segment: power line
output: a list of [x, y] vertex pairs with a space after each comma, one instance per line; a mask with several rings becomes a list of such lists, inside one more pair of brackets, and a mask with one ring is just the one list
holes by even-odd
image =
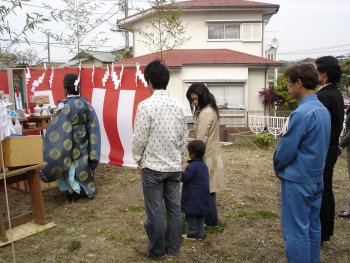
[[350, 47], [350, 44], [342, 44], [344, 45], [329, 46], [317, 48], [313, 48], [298, 50], [281, 52], [277, 52], [280, 54], [284, 54], [283, 55], [299, 53], [311, 52], [315, 52], [319, 51], [321, 52], [330, 50], [345, 47]]
[[[19, 40], [19, 43], [34, 45], [43, 46], [47, 46], [47, 42], [43, 41], [31, 41]], [[76, 43], [70, 43], [56, 42], [52, 42], [51, 41], [50, 46], [55, 47], [62, 47], [59, 45], [72, 46], [76, 45]], [[97, 45], [93, 45], [83, 44], [80, 46], [87, 47], [99, 47], [112, 48], [116, 48], [113, 46]], [[0, 41], [10, 42], [13, 40], [9, 39], [0, 39]], [[69, 49], [69, 47], [63, 47], [61, 48]], [[121, 45], [120, 47], [122, 47]]]
[[[25, 3], [21, 3], [21, 5], [34, 7], [44, 9], [57, 11], [61, 11], [63, 9], [48, 7], [50, 6], [37, 5]], [[90, 13], [96, 15], [102, 14], [103, 15], [107, 13], [92, 13], [94, 12]], [[1, 1], [12, 3], [12, 1], [10, 0], [3, 0]], [[120, 12], [120, 14], [123, 14], [123, 12]], [[114, 4], [114, 5], [118, 5], [116, 4], [118, 3]], [[116, 1], [114, 0], [113, 0], [114, 2]]]

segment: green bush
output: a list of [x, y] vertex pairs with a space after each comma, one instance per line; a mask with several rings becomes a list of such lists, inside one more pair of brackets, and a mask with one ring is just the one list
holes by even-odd
[[257, 146], [263, 148], [267, 148], [271, 145], [272, 141], [272, 139], [270, 135], [268, 134], [264, 134], [264, 133], [262, 134], [258, 134], [254, 135], [254, 141]]

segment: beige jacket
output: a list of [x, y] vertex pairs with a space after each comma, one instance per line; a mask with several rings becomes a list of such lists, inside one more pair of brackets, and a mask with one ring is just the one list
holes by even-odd
[[199, 112], [196, 118], [195, 123], [195, 133], [196, 139], [202, 140], [206, 145], [206, 149], [205, 153], [204, 160], [207, 165], [209, 170], [210, 184], [210, 192], [212, 193], [220, 191], [224, 189], [226, 176], [222, 157], [220, 148], [219, 137], [219, 120], [217, 116], [215, 111], [209, 105]]

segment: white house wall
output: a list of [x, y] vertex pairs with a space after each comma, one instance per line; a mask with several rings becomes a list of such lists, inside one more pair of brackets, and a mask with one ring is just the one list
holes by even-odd
[[266, 84], [265, 75], [265, 70], [263, 69], [249, 69], [248, 78], [249, 79], [248, 84], [249, 86], [247, 99], [248, 97], [248, 102], [249, 108], [247, 109], [251, 112], [257, 111], [261, 113], [262, 112], [264, 111], [264, 107], [262, 103], [262, 101], [259, 95], [259, 91], [260, 91], [264, 88]]
[[185, 66], [180, 69], [182, 70], [171, 71], [171, 78], [168, 87], [169, 92], [185, 105], [186, 112], [190, 114], [190, 109], [189, 104], [186, 97], [186, 92], [188, 88], [188, 83], [199, 82], [219, 82], [223, 83], [232, 82], [245, 82], [244, 90], [245, 106], [249, 108], [248, 91], [248, 76], [249, 78], [248, 68], [244, 67], [217, 66], [214, 67], [210, 66]]
[[[182, 49], [198, 49], [199, 47], [202, 49], [228, 49], [242, 52], [258, 56], [263, 56], [262, 51], [262, 41], [251, 41], [229, 40], [208, 40], [208, 21], [221, 21], [245, 23], [256, 22], [261, 24], [263, 14], [258, 12], [252, 13], [245, 11], [222, 11], [208, 12], [198, 11], [196, 12], [185, 12], [182, 17], [183, 23], [186, 27], [186, 34], [183, 36], [191, 38], [181, 46], [175, 48]], [[135, 33], [134, 36], [134, 55], [135, 57], [155, 52], [157, 50], [151, 50], [144, 42], [144, 37]], [[143, 30], [147, 25], [145, 21], [140, 21], [134, 26]]]

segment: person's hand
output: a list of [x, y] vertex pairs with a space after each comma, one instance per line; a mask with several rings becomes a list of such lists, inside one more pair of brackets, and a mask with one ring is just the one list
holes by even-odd
[[142, 173], [141, 172], [142, 168], [141, 166], [141, 162], [138, 162], [137, 165], [136, 170], [137, 168], [138, 172]]
[[273, 171], [272, 174], [273, 177], [277, 177], [280, 181], [281, 179], [281, 178], [277, 173], [276, 171]]

